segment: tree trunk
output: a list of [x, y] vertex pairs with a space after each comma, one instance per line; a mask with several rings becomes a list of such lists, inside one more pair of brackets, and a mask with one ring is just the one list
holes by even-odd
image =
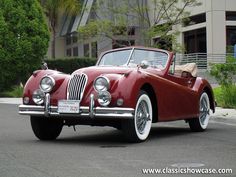
[[51, 56], [54, 60], [55, 56], [56, 44], [56, 32], [57, 31], [53, 30], [52, 39], [52, 41], [51, 46], [52, 44], [51, 49]]

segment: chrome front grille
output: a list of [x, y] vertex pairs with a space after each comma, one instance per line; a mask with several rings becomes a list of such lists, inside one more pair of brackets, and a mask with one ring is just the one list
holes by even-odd
[[68, 95], [68, 100], [82, 100], [84, 91], [87, 83], [88, 77], [87, 79], [87, 75], [86, 75], [82, 73], [83, 74], [76, 74], [72, 76], [69, 82], [68, 87], [68, 91], [67, 89], [68, 93], [67, 93]]

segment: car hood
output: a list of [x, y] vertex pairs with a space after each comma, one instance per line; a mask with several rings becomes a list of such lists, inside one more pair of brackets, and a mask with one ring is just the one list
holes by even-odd
[[[111, 90], [117, 86], [119, 82], [122, 82], [122, 80], [128, 77], [129, 77], [130, 74], [134, 72], [137, 72], [137, 67], [129, 68], [131, 67], [108, 67], [94, 66], [92, 67], [84, 68], [76, 70], [72, 75], [77, 74], [85, 73], [88, 77], [87, 85], [87, 89], [92, 89], [94, 87], [92, 86], [95, 79], [100, 76], [104, 76], [108, 78], [110, 81], [111, 86]], [[89, 90], [91, 91], [93, 90]]]
[[82, 73], [86, 74], [89, 78], [94, 78], [95, 80], [95, 77], [102, 75], [116, 74], [119, 75], [126, 75], [126, 76], [130, 74], [131, 72], [136, 71], [137, 71], [137, 67], [132, 67], [134, 68], [128, 67], [110, 67], [98, 66], [94, 66], [92, 67], [84, 68], [76, 70], [73, 74], [77, 74]]

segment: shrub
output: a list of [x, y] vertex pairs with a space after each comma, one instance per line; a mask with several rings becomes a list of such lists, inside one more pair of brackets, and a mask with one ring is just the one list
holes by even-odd
[[216, 100], [219, 104], [220, 106], [225, 107], [232, 108], [236, 108], [236, 87], [235, 83], [236, 69], [236, 59], [232, 57], [228, 57], [226, 63], [222, 64], [217, 64], [213, 65], [211, 70], [210, 73], [211, 75], [215, 77], [215, 78], [221, 86], [220, 88], [216, 89], [214, 89], [215, 97], [216, 95]]
[[219, 84], [223, 86], [231, 85], [235, 84], [236, 66], [236, 59], [233, 57], [227, 57], [226, 63], [220, 64], [214, 64], [211, 69], [210, 74], [215, 77]]
[[50, 69], [55, 69], [62, 72], [67, 73], [71, 73], [76, 70], [80, 68], [82, 68], [95, 65], [97, 60], [96, 59], [88, 58], [64, 58], [60, 59], [53, 59], [45, 60], [45, 61]]
[[49, 33], [41, 7], [38, 0], [23, 0], [19, 1], [7, 0], [0, 0], [0, 91], [10, 88], [13, 85], [19, 84], [21, 81], [25, 82], [31, 72], [39, 67], [42, 59], [46, 53], [48, 47], [49, 37]]
[[22, 97], [23, 93], [23, 85], [21, 84], [19, 85], [14, 86], [10, 89], [8, 90], [10, 91], [1, 92], [0, 95], [2, 97]]
[[227, 87], [218, 87], [213, 89], [214, 91], [216, 101], [218, 106], [228, 108], [235, 108], [236, 110], [236, 87], [234, 84], [233, 86]]

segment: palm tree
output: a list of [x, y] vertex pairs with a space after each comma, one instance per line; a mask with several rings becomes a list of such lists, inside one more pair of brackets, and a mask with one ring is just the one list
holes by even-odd
[[79, 0], [40, 0], [40, 2], [44, 9], [45, 13], [48, 18], [49, 23], [49, 27], [52, 32], [52, 39], [51, 48], [52, 58], [55, 58], [55, 46], [56, 34], [56, 30], [58, 19], [60, 13], [65, 13], [73, 15], [77, 13], [80, 9], [81, 6], [80, 5]]

